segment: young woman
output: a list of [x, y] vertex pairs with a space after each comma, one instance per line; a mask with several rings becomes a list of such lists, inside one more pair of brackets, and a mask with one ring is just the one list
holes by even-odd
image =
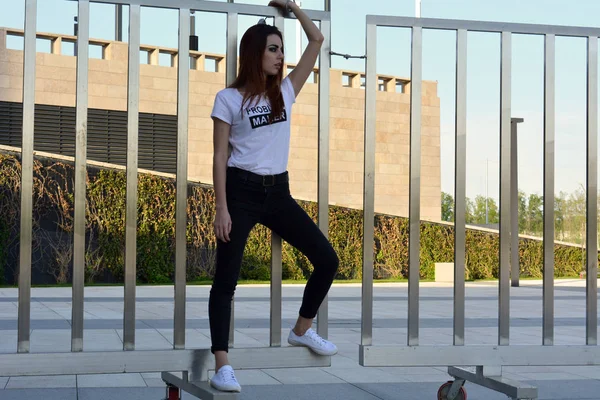
[[315, 268], [307, 283], [297, 321], [289, 333], [288, 344], [306, 347], [321, 355], [337, 354], [336, 346], [318, 335], [311, 327], [315, 316], [332, 283], [339, 264], [337, 254], [315, 223], [292, 198], [290, 194], [287, 169], [290, 139], [290, 122], [293, 103], [313, 69], [323, 41], [323, 36], [317, 27], [292, 0], [273, 0], [268, 5], [293, 12], [301, 24], [309, 40], [307, 47], [295, 69], [283, 80], [284, 52], [282, 33], [275, 27], [262, 22], [248, 29], [241, 40], [239, 75], [233, 84], [217, 94], [211, 116], [214, 122], [214, 147], [213, 176], [216, 199], [216, 211], [214, 230], [217, 240], [216, 271], [209, 298], [209, 315], [212, 345], [211, 350], [215, 357], [215, 374], [210, 384], [218, 390], [239, 392], [241, 388], [228, 361], [228, 342], [232, 299], [238, 279], [245, 245], [251, 229], [259, 223], [274, 231], [290, 244], [306, 255]]

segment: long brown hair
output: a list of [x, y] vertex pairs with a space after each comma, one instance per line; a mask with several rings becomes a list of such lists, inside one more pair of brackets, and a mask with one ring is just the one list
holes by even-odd
[[283, 44], [283, 38], [282, 34], [278, 28], [271, 25], [259, 23], [249, 28], [242, 37], [240, 45], [240, 66], [239, 73], [236, 79], [229, 87], [239, 89], [243, 87], [245, 91], [242, 105], [242, 111], [246, 103], [251, 103], [264, 94], [269, 100], [272, 110], [271, 119], [278, 117], [281, 115], [285, 107], [281, 90], [281, 84], [283, 77], [283, 66], [276, 75], [266, 77], [262, 65], [263, 55], [267, 45], [267, 37], [273, 34], [278, 35]]

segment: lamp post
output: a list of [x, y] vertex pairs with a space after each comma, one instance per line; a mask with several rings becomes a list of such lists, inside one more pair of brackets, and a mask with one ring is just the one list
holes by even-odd
[[[74, 18], [74, 36], [76, 36], [77, 38], [78, 32], [78, 18], [76, 15]], [[74, 56], [78, 56], [78, 52], [77, 39], [74, 44]]]
[[489, 159], [486, 159], [486, 197], [485, 199], [486, 215], [485, 214], [486, 219], [485, 221], [486, 227], [489, 223], [489, 216], [488, 218], [489, 212], [488, 200], [489, 198]]
[[[191, 11], [190, 20], [190, 38], [189, 47], [191, 51], [199, 51], [199, 40], [196, 34], [196, 20], [195, 11]], [[193, 57], [189, 57], [190, 64], [190, 68], [194, 70], [197, 69], [197, 64], [198, 60], [195, 56]], [[180, 57], [180, 62], [183, 62], [184, 58]]]

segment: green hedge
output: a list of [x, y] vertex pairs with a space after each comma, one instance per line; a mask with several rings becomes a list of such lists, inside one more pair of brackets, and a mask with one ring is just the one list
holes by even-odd
[[[126, 181], [124, 171], [96, 170], [88, 176], [86, 218], [88, 238], [86, 253], [86, 279], [88, 283], [101, 281], [108, 271], [117, 281], [122, 281], [124, 268]], [[174, 180], [140, 173], [138, 185], [137, 273], [139, 283], [167, 283], [173, 281], [175, 257], [175, 204], [176, 194]], [[188, 191], [187, 214], [187, 280], [209, 279], [213, 276], [215, 257], [215, 240], [212, 230], [214, 210], [214, 192], [210, 186], [191, 185]], [[34, 191], [43, 201], [34, 202], [34, 207], [46, 207], [33, 213], [40, 220], [54, 214], [62, 232], [72, 236], [73, 188], [73, 166], [64, 163], [36, 161]], [[391, 279], [406, 278], [408, 274], [408, 221], [404, 218], [377, 214], [374, 223], [375, 241], [373, 245], [375, 279]], [[340, 258], [340, 267], [337, 278], [343, 280], [362, 278], [362, 211], [332, 206], [329, 210], [329, 237]], [[495, 279], [498, 275], [499, 242], [497, 234], [467, 230], [466, 279]], [[433, 279], [434, 262], [453, 262], [453, 226], [425, 222], [421, 223], [421, 279]], [[267, 280], [270, 275], [270, 231], [258, 225], [250, 235], [243, 261], [240, 279]], [[0, 172], [5, 175], [0, 181], [0, 210], [19, 207], [18, 187], [20, 168], [18, 160], [11, 155], [0, 155]], [[541, 241], [521, 239], [519, 248], [522, 277], [542, 277], [543, 249]], [[583, 256], [581, 248], [555, 245], [555, 273], [557, 277], [576, 276], [582, 270]], [[310, 275], [312, 267], [306, 258], [292, 247], [284, 243], [283, 252], [283, 279], [303, 279]], [[10, 237], [18, 236], [18, 218], [1, 215], [0, 220], [0, 265], [6, 265]], [[316, 220], [317, 204], [299, 200], [300, 205]], [[40, 230], [42, 225], [38, 219], [33, 228]], [[49, 260], [59, 259], [55, 253]]]

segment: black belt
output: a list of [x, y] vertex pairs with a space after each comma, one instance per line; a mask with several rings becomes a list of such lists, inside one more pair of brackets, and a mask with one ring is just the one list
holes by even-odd
[[280, 184], [289, 183], [289, 176], [287, 171], [279, 174], [273, 175], [261, 175], [248, 171], [234, 167], [230, 167], [231, 170], [234, 171], [237, 176], [244, 180], [254, 183], [259, 184], [266, 187]]

